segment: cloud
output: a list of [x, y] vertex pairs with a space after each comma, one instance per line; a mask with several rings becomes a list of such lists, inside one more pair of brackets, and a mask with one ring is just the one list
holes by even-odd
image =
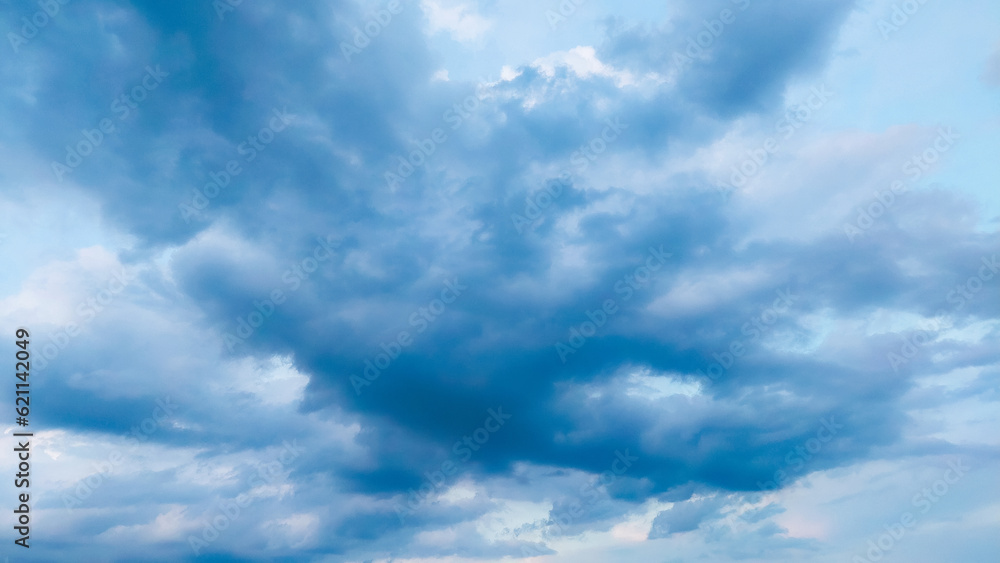
[[[859, 87], [830, 70], [852, 2], [830, 0], [816, 3], [680, 2], [656, 24], [630, 16], [604, 20], [602, 40], [589, 44], [570, 36], [524, 58], [475, 68], [503, 78], [478, 85], [442, 70], [424, 29], [476, 44], [500, 33], [474, 4], [423, 3], [423, 14], [403, 10], [349, 62], [340, 49], [369, 14], [353, 3], [244, 3], [220, 20], [209, 3], [186, 2], [166, 8], [155, 2], [73, 4], [17, 57], [0, 62], [4, 146], [17, 145], [17, 161], [2, 178], [13, 207], [56, 211], [28, 195], [37, 185], [90, 217], [85, 234], [63, 237], [39, 228], [63, 254], [27, 262], [0, 304], [4, 326], [31, 325], [38, 353], [51, 349], [37, 382], [46, 452], [62, 463], [42, 480], [39, 504], [63, 542], [52, 554], [127, 560], [152, 549], [163, 560], [193, 560], [189, 536], [205, 539], [218, 517], [229, 523], [204, 551], [209, 558], [494, 560], [544, 554], [562, 560], [648, 560], [668, 544], [684, 557], [822, 559], [846, 554], [842, 533], [864, 544], [868, 531], [844, 525], [865, 491], [906, 504], [910, 491], [884, 493], [876, 464], [936, 463], [940, 456], [967, 456], [987, 468], [996, 377], [995, 229], [984, 228], [984, 204], [937, 177], [966, 144], [916, 165], [939, 135], [932, 110], [893, 114], [890, 124], [847, 115]], [[50, 165], [110, 113], [119, 128], [62, 181], [54, 178]], [[835, 94], [773, 152], [761, 148], [828, 78]], [[149, 64], [170, 73], [124, 120], [110, 106], [141, 82]], [[725, 198], [717, 188], [763, 149], [768, 161]], [[511, 413], [502, 430], [477, 441], [488, 408]], [[71, 513], [62, 499], [99, 476], [101, 484]], [[813, 447], [821, 421], [833, 417], [844, 427], [818, 450]], [[675, 57], [707, 31], [709, 45], [678, 68]], [[166, 396], [179, 408], [164, 422], [146, 423]], [[214, 189], [211, 202], [186, 219], [180, 206]], [[879, 215], [855, 238], [844, 233], [862, 212]], [[129, 450], [113, 473], [95, 468], [115, 450]], [[275, 109], [296, 116], [286, 131], [270, 130]], [[465, 452], [469, 455], [442, 484], [436, 473]], [[405, 164], [413, 171], [395, 188], [385, 178]], [[419, 508], [401, 520], [396, 508], [419, 494]], [[671, 255], [660, 269], [649, 268], [651, 249]], [[987, 501], [967, 498], [962, 505], [985, 514]], [[250, 502], [233, 518], [225, 512], [237, 499]], [[563, 361], [555, 344], [569, 342], [575, 351]], [[796, 296], [786, 309], [775, 304], [781, 291]], [[882, 202], [900, 177], [907, 189]], [[3, 21], [16, 28], [23, 12], [10, 12]], [[735, 17], [714, 35], [725, 8]], [[465, 287], [454, 300], [444, 291], [449, 284]], [[120, 269], [135, 279], [117, 290]]]
[[995, 86], [1000, 85], [1000, 47], [993, 53], [993, 54], [987, 63], [987, 67], [982, 76], [983, 80], [988, 84]]
[[478, 13], [471, 3], [446, 1], [422, 0], [421, 6], [428, 19], [431, 33], [446, 32], [459, 42], [471, 42], [481, 40], [493, 25], [490, 21]]
[[709, 499], [701, 499], [697, 500], [691, 500], [681, 503], [676, 503], [670, 509], [660, 512], [653, 521], [653, 527], [650, 538], [667, 537], [674, 534], [696, 530], [702, 521], [714, 513], [722, 503], [717, 500]]
[[556, 67], [560, 66], [568, 68], [579, 78], [586, 79], [593, 75], [602, 76], [612, 78], [619, 87], [631, 84], [635, 81], [628, 72], [618, 71], [606, 65], [597, 59], [595, 48], [588, 46], [579, 46], [567, 51], [550, 54], [533, 62], [533, 66], [537, 68], [546, 76], [554, 76]]

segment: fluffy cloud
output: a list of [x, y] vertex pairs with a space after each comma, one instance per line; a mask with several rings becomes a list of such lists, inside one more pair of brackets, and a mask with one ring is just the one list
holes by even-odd
[[[30, 325], [42, 363], [35, 385], [47, 474], [37, 483], [39, 526], [60, 534], [60, 545], [38, 541], [45, 557], [165, 560], [283, 558], [306, 561], [463, 560], [542, 556], [551, 561], [645, 560], [668, 544], [683, 558], [829, 561], [862, 553], [883, 522], [873, 517], [856, 526], [851, 516], [880, 502], [893, 503], [883, 516], [898, 519], [916, 492], [958, 458], [973, 468], [919, 525], [933, 535], [946, 528], [967, 538], [966, 560], [981, 560], [989, 545], [978, 523], [946, 524], [954, 510], [987, 515], [993, 501], [964, 492], [991, 470], [997, 374], [996, 230], [976, 192], [934, 180], [966, 146], [963, 129], [945, 151], [931, 107], [899, 112], [885, 128], [844, 113], [864, 87], [828, 70], [846, 58], [842, 33], [860, 13], [849, 1], [796, 4], [756, 1], [676, 2], [666, 19], [605, 18], [599, 42], [570, 44], [476, 71], [502, 77], [476, 83], [445, 73], [429, 43], [439, 31], [473, 44], [509, 31], [490, 24], [490, 5], [426, 2], [405, 7], [348, 60], [341, 53], [380, 5], [245, 2], [219, 16], [210, 2], [72, 4], [0, 66], [4, 146], [17, 146], [19, 168], [0, 173], [10, 205], [53, 213], [68, 201], [92, 215], [78, 242], [39, 229], [43, 244], [9, 231], [1, 244], [59, 248], [63, 254], [21, 269], [0, 303], [5, 327]], [[51, 167], [90, 142], [93, 150], [60, 179]], [[904, 484], [884, 484], [891, 467], [908, 472]], [[142, 84], [151, 67], [165, 74], [154, 89]], [[30, 198], [34, 185], [54, 195], [52, 205]], [[14, 30], [28, 13], [11, 10], [3, 21]], [[95, 140], [105, 118], [116, 127]]]

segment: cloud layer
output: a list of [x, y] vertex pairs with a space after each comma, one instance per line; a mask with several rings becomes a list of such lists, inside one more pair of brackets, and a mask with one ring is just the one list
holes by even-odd
[[[931, 104], [901, 101], [885, 124], [864, 115], [868, 74], [881, 72], [882, 52], [929, 37], [936, 15], [969, 9], [927, 3], [900, 25], [891, 4], [834, 0], [797, 4], [758, 0], [670, 3], [667, 16], [646, 18], [595, 3], [599, 18], [556, 5], [521, 7], [539, 23], [550, 8], [566, 19], [547, 37], [522, 40], [534, 55], [487, 65], [517, 33], [495, 3], [147, 2], [66, 3], [28, 38], [34, 7], [6, 7], [2, 23], [20, 37], [0, 63], [4, 200], [8, 257], [32, 248], [0, 302], [5, 327], [31, 327], [37, 373], [38, 559], [134, 560], [456, 561], [535, 557], [542, 561], [711, 560], [828, 561], [870, 556], [868, 540], [911, 561], [988, 561], [998, 496], [986, 477], [996, 469], [997, 333], [997, 209], [981, 196], [992, 176], [953, 170], [999, 123], [994, 104], [939, 115]], [[993, 89], [996, 38], [972, 28], [961, 57], [981, 64], [956, 90]], [[878, 543], [884, 527], [911, 511], [915, 522], [890, 548]], [[20, 229], [17, 216], [70, 217], [68, 221]], [[942, 556], [933, 539], [957, 534], [963, 547]], [[949, 475], [945, 493], [933, 488], [955, 462], [970, 469]], [[900, 29], [884, 39], [877, 29], [884, 19]]]

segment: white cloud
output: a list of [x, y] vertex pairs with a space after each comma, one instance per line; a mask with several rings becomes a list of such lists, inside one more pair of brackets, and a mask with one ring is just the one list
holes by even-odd
[[174, 540], [181, 540], [185, 534], [195, 531], [200, 525], [196, 522], [187, 520], [184, 516], [187, 507], [180, 505], [172, 505], [168, 511], [157, 515], [153, 521], [145, 524], [129, 525], [121, 525], [108, 529], [97, 537], [102, 540], [114, 542], [126, 537], [133, 541], [137, 539], [144, 542], [155, 543]]
[[680, 275], [668, 293], [657, 298], [649, 307], [650, 311], [669, 317], [689, 315], [731, 302], [764, 287], [777, 284], [773, 281], [773, 274], [766, 267], [759, 266], [747, 269], [731, 269], [717, 273], [701, 272], [686, 272]]
[[616, 84], [620, 87], [635, 84], [634, 77], [627, 71], [616, 70], [598, 59], [594, 47], [588, 46], [578, 46], [566, 51], [559, 51], [537, 59], [531, 64], [543, 74], [550, 77], [554, 75], [556, 67], [565, 67], [581, 78], [588, 78], [592, 76], [602, 76], [614, 79]]
[[492, 26], [492, 22], [477, 13], [474, 7], [467, 3], [457, 3], [446, 0], [423, 0], [421, 4], [424, 12], [428, 19], [431, 34], [446, 31], [456, 40], [462, 42], [471, 42], [481, 39]]

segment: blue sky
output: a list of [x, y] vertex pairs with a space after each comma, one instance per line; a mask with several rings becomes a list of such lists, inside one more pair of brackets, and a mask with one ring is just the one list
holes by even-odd
[[[0, 219], [0, 318], [6, 335], [23, 326], [33, 333], [32, 549], [4, 549], [16, 561], [600, 562], [773, 561], [993, 561], [1000, 545], [998, 370], [1000, 214], [1000, 6], [994, 2], [687, 0], [664, 2], [438, 0], [373, 2], [176, 1], [4, 2], [0, 22]], [[1, 456], [0, 472], [15, 474], [15, 457]], [[12, 400], [0, 412], [13, 422]]]

